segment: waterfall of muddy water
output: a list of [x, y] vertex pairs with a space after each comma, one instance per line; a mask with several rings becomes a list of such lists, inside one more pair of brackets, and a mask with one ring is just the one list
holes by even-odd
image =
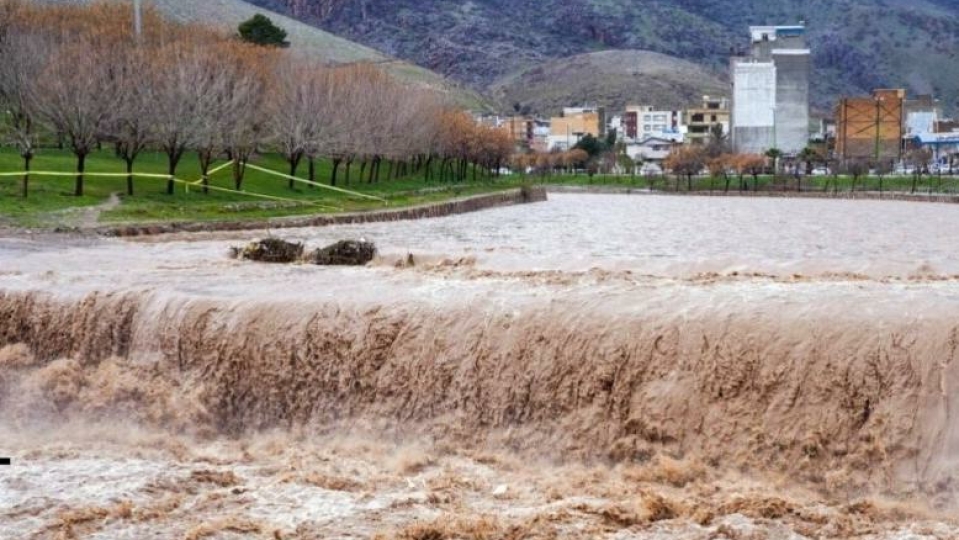
[[951, 205], [892, 202], [556, 195], [549, 202], [432, 220], [280, 231], [279, 236], [319, 246], [348, 236], [376, 241], [382, 257], [367, 268], [253, 264], [227, 258], [228, 248], [258, 233], [169, 236], [132, 241], [46, 237], [0, 239], [0, 453], [13, 456], [13, 466], [0, 469], [0, 538], [770, 538], [959, 539], [957, 488], [959, 480], [959, 361], [954, 361], [959, 343], [959, 212]]

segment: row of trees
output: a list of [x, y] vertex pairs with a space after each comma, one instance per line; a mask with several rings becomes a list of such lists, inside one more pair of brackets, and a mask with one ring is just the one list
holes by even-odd
[[[234, 187], [241, 190], [246, 164], [254, 153], [266, 149], [278, 151], [289, 163], [289, 176], [295, 176], [304, 160], [309, 164], [309, 180], [315, 182], [315, 160], [326, 157], [334, 163], [330, 183], [337, 184], [341, 164], [346, 164], [344, 182], [350, 182], [350, 165], [359, 161], [361, 180], [371, 183], [424, 169], [431, 172], [438, 157], [442, 180], [466, 180], [469, 167], [490, 174], [511, 156], [512, 144], [505, 133], [480, 126], [467, 115], [449, 108], [442, 94], [419, 86], [403, 84], [371, 65], [328, 66], [280, 48], [259, 46], [208, 28], [167, 21], [150, 8], [144, 12], [143, 34], [134, 36], [130, 5], [105, 2], [88, 5], [39, 6], [14, 0], [0, 0], [0, 105], [3, 142], [17, 147], [28, 172], [39, 141], [53, 136], [63, 140], [77, 158], [75, 195], [82, 195], [87, 156], [103, 144], [110, 144], [126, 163], [128, 194], [134, 194], [133, 172], [136, 159], [146, 149], [159, 149], [167, 156], [167, 192], [173, 193], [176, 172], [183, 157], [192, 151], [197, 156], [205, 190], [212, 165], [221, 156], [232, 160]], [[28, 194], [29, 173], [23, 177], [23, 196]]]

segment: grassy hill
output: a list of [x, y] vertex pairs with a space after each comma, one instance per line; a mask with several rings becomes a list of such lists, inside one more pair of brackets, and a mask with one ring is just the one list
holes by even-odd
[[472, 0], [464, 3], [445, 0], [252, 0], [348, 38], [383, 50], [481, 89], [507, 76], [558, 58], [611, 49], [638, 49], [655, 51], [693, 61], [713, 69], [724, 70], [731, 49], [747, 46], [747, 26], [759, 24], [787, 24], [807, 20], [815, 70], [812, 89], [814, 105], [827, 110], [838, 95], [865, 92], [876, 87], [904, 86], [914, 93], [935, 92], [951, 109], [959, 106], [959, 3], [955, 0], [614, 0]]
[[698, 101], [703, 94], [729, 95], [729, 86], [721, 76], [695, 63], [658, 53], [633, 50], [611, 50], [554, 60], [503, 78], [491, 86], [490, 93], [505, 109], [517, 104], [544, 114], [555, 114], [565, 105], [590, 103], [620, 109], [629, 104], [653, 104], [664, 107], [681, 108]]

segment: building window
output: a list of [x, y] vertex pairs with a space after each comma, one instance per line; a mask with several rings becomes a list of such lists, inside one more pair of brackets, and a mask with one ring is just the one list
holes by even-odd
[[711, 118], [712, 123], [717, 121], [717, 115], [712, 115]]
[[695, 114], [693, 115], [692, 116], [692, 122], [700, 123], [704, 121], [704, 115], [702, 114]]

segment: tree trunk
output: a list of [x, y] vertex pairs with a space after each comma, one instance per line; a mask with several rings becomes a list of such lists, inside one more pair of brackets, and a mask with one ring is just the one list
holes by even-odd
[[126, 163], [127, 183], [127, 196], [134, 196], [133, 170], [134, 158], [125, 158]]
[[233, 172], [235, 191], [242, 191], [242, 185], [245, 173], [246, 158], [238, 156], [233, 163]]
[[290, 164], [289, 173], [289, 188], [292, 189], [295, 187], [295, 180], [291, 177], [296, 177], [296, 172], [302, 156], [298, 154], [296, 154], [289, 159], [289, 166]]
[[205, 194], [209, 194], [209, 177], [208, 173], [213, 159], [212, 150], [207, 149], [205, 150], [199, 150], [197, 154], [200, 167], [201, 175], [202, 192]]
[[361, 164], [360, 175], [360, 182], [364, 182], [363, 181], [366, 175], [367, 160], [363, 160]]
[[29, 175], [31, 163], [33, 156], [32, 154], [28, 154], [23, 156], [24, 166], [24, 175], [22, 179], [22, 197], [27, 199], [29, 188]]
[[308, 169], [309, 181], [311, 182], [310, 187], [315, 189], [316, 178], [315, 175], [315, 158], [311, 156], [308, 159]]
[[332, 161], [332, 166], [333, 164], [330, 183], [331, 186], [336, 186], [337, 180], [337, 176], [338, 170], [342, 160], [338, 158], [334, 158]]
[[175, 172], [182, 154], [182, 150], [177, 150], [168, 151], [168, 170], [169, 178], [167, 184], [167, 194], [173, 195], [174, 193], [175, 180], [174, 182]]
[[85, 152], [77, 153], [77, 175], [75, 181], [75, 196], [79, 197], [83, 195], [84, 187], [84, 180], [85, 162], [87, 154]]
[[345, 180], [345, 184], [348, 185], [350, 184], [350, 180], [352, 164], [352, 159], [347, 159], [345, 165], [346, 165]]

